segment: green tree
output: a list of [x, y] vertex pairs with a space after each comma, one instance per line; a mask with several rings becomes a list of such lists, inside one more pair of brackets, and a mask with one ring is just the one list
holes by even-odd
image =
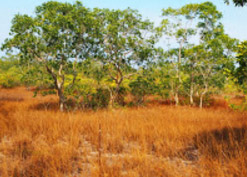
[[132, 68], [144, 63], [147, 60], [151, 58], [151, 56], [155, 42], [153, 38], [151, 38], [150, 33], [152, 29], [152, 24], [148, 20], [144, 21], [141, 16], [137, 11], [129, 8], [125, 10], [112, 10], [106, 9], [102, 10], [102, 14], [103, 20], [101, 26], [102, 26], [100, 34], [102, 45], [100, 46], [101, 52], [101, 57], [98, 58], [103, 64], [110, 78], [114, 83], [114, 87], [109, 88], [111, 97], [109, 105], [111, 107], [115, 104], [120, 92], [121, 85], [125, 79], [129, 78], [133, 75], [135, 70]]
[[222, 13], [218, 11], [215, 5], [214, 6], [211, 2], [207, 2], [202, 4], [199, 6], [199, 20], [198, 25], [200, 37], [200, 41], [201, 49], [202, 54], [200, 54], [200, 60], [198, 66], [200, 73], [201, 82], [199, 85], [200, 104], [199, 103], [201, 109], [203, 105], [203, 97], [208, 93], [209, 89], [209, 84], [211, 80], [215, 74], [214, 74], [217, 68], [223, 63], [224, 63], [225, 58], [223, 57], [224, 47], [223, 47], [221, 38], [224, 33], [224, 29], [222, 23], [221, 25], [220, 20], [222, 17]]
[[182, 75], [181, 70], [183, 55], [182, 57], [182, 52], [185, 47], [189, 45], [189, 39], [193, 37], [196, 33], [195, 25], [193, 25], [193, 23], [195, 19], [196, 18], [198, 5], [196, 4], [189, 4], [187, 5], [182, 7], [178, 9], [169, 8], [167, 9], [163, 9], [163, 13], [162, 14], [164, 18], [161, 23], [161, 24], [157, 29], [158, 34], [166, 36], [166, 39], [174, 41], [176, 41], [177, 45], [177, 49], [172, 51], [172, 55], [168, 55], [170, 59], [175, 59], [171, 62], [174, 64], [174, 68], [176, 71], [176, 77], [174, 78], [173, 87], [174, 99], [177, 106], [179, 103], [179, 90], [181, 89], [182, 83]]
[[[195, 91], [199, 94], [200, 100], [200, 107], [202, 107], [203, 102], [203, 98], [208, 92], [210, 87], [217, 85], [220, 86], [220, 81], [216, 81], [216, 75], [218, 75], [219, 68], [234, 66], [232, 54], [234, 49], [233, 45], [236, 45], [236, 40], [231, 38], [227, 35], [225, 35], [223, 25], [219, 22], [223, 15], [217, 9], [215, 5], [209, 2], [198, 4], [189, 4], [177, 9], [170, 8], [163, 10], [163, 14], [166, 18], [162, 21], [161, 25], [158, 29], [158, 33], [162, 33], [166, 36], [173, 37], [173, 41], [177, 41], [177, 47], [170, 49], [166, 52], [166, 60], [171, 62], [174, 66], [176, 73], [170, 73], [170, 77], [173, 82], [171, 82], [171, 90], [173, 90], [176, 104], [179, 104], [178, 95], [184, 93], [190, 97], [190, 105], [194, 104], [193, 98]], [[193, 41], [188, 40], [193, 36]], [[195, 43], [199, 43], [199, 45], [195, 45]]]
[[237, 51], [237, 62], [239, 66], [238, 67], [236, 71], [236, 74], [235, 74], [237, 78], [239, 83], [246, 89], [247, 79], [247, 41], [245, 41], [241, 42], [238, 46]]
[[90, 48], [92, 48], [92, 40], [91, 34], [93, 31], [91, 27], [94, 20], [89, 10], [83, 6], [79, 1], [73, 4], [50, 1], [37, 7], [35, 12], [36, 16], [32, 17], [27, 15], [16, 15], [12, 21], [11, 34], [11, 38], [6, 40], [3, 48], [13, 52], [17, 51], [22, 58], [23, 63], [24, 62], [36, 60], [45, 68], [53, 80], [54, 86], [58, 93], [60, 110], [63, 111], [65, 102], [64, 87], [65, 80], [68, 73], [68, 63], [72, 60], [78, 58], [85, 59], [90, 53]]
[[184, 51], [184, 55], [186, 56], [186, 62], [184, 66], [184, 68], [185, 72], [190, 76], [185, 80], [184, 85], [185, 92], [188, 96], [189, 94], [190, 104], [190, 105], [194, 106], [194, 96], [196, 84], [195, 82], [198, 75], [198, 70], [197, 65], [199, 60], [200, 54], [201, 56], [200, 46], [194, 46], [190, 48], [189, 48]]

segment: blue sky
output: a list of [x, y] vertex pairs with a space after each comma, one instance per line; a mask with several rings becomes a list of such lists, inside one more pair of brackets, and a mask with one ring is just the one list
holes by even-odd
[[[105, 8], [124, 9], [128, 7], [139, 10], [139, 11], [143, 16], [144, 18], [148, 18], [157, 23], [160, 21], [161, 9], [170, 7], [177, 8], [189, 3], [199, 3], [207, 1], [205, 0], [82, 0], [83, 4], [87, 7], [94, 8], [94, 7]], [[247, 40], [247, 7], [242, 8], [236, 7], [232, 4], [228, 6], [224, 4], [224, 0], [211, 0], [223, 14], [222, 24], [224, 24], [226, 33], [233, 37], [237, 38], [241, 40]], [[19, 13], [32, 15], [34, 11], [35, 7], [48, 0], [5, 0], [7, 1], [2, 0], [0, 8], [0, 44], [2, 44], [7, 37], [11, 26], [11, 21], [15, 14]], [[75, 2], [75, 0], [57, 0], [63, 2]], [[0, 56], [4, 53], [0, 52]]]

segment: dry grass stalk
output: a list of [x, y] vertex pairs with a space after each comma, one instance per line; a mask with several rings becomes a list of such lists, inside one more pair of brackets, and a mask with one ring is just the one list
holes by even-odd
[[247, 141], [246, 114], [227, 109], [224, 102], [216, 107], [201, 110], [190, 107], [177, 107], [162, 105], [150, 105], [144, 108], [123, 108], [116, 110], [107, 110], [76, 112], [66, 112], [62, 113], [56, 110], [56, 96], [32, 98], [32, 93], [22, 88], [8, 90], [0, 89], [0, 177], [10, 176], [23, 177], [69, 176], [73, 177], [82, 176], [124, 176], [129, 177], [142, 176], [146, 177], [163, 176], [247, 176]]

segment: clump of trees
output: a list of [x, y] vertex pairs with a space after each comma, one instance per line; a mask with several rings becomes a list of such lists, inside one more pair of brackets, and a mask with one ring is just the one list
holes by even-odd
[[[160, 25], [156, 27], [148, 20], [144, 20], [138, 12], [129, 8], [124, 10], [96, 9], [86, 8], [79, 0], [73, 4], [51, 1], [36, 7], [35, 16], [17, 14], [12, 21], [11, 36], [3, 45], [2, 49], [12, 54], [1, 60], [0, 71], [0, 84], [5, 87], [17, 85], [35, 86], [43, 95], [57, 93], [59, 100], [59, 107], [62, 112], [68, 101], [72, 99], [77, 103], [77, 107], [85, 108], [112, 107], [125, 104], [126, 95], [133, 95], [135, 104], [142, 104], [147, 95], [158, 95], [165, 99], [173, 99], [176, 105], [181, 104], [185, 99], [189, 99], [188, 104], [195, 105], [195, 99], [199, 99], [198, 106], [203, 107], [203, 100], [211, 94], [223, 91], [228, 83], [235, 84], [232, 78], [237, 78], [240, 85], [244, 85], [245, 79], [246, 42], [241, 43], [238, 47], [238, 41], [225, 34], [223, 26], [220, 21], [223, 16], [211, 2], [207, 2], [199, 4], [189, 4], [177, 9], [170, 8], [162, 10], [163, 19]], [[10, 72], [18, 73], [15, 79], [20, 81], [11, 83], [8, 76], [3, 75]], [[168, 46], [159, 46], [158, 44], [165, 41]], [[237, 59], [234, 55], [238, 52]], [[237, 61], [240, 67], [236, 66]]]

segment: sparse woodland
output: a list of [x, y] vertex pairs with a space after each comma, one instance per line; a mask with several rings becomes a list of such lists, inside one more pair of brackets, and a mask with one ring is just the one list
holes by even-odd
[[[69, 176], [73, 177], [86, 176], [114, 177], [123, 176], [129, 177], [212, 176], [247, 176], [247, 96], [247, 41], [241, 41], [226, 34], [221, 19], [225, 18], [213, 3], [188, 4], [177, 9], [169, 7], [162, 10], [162, 20], [159, 25], [142, 17], [138, 11], [130, 8], [123, 10], [102, 9], [98, 8], [92, 9], [85, 7], [81, 2], [67, 3], [49, 1], [37, 7], [33, 16], [18, 14], [13, 18], [9, 36], [0, 48], [7, 54], [0, 58], [0, 177], [24, 177]], [[246, 1], [233, 0], [237, 8], [245, 8]]]

